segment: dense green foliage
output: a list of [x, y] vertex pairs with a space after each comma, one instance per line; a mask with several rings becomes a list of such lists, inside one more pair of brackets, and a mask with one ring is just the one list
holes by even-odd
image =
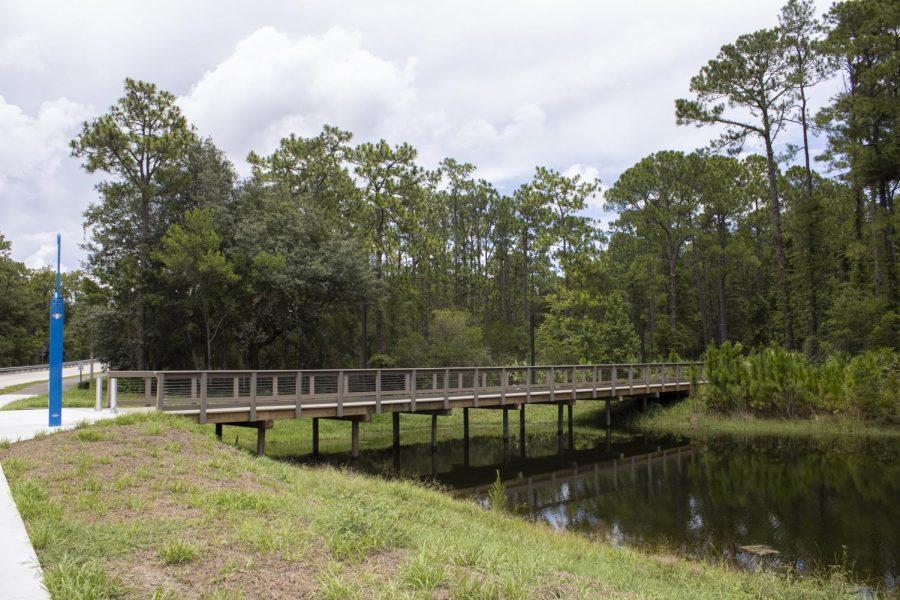
[[[317, 136], [286, 136], [269, 155], [249, 152], [250, 175], [242, 179], [212, 140], [199, 138], [171, 95], [149, 83], [127, 80], [123, 97], [72, 140], [72, 151], [88, 172], [102, 175], [97, 201], [85, 211], [89, 275], [69, 293], [70, 310], [81, 319], [71, 338], [117, 365], [140, 368], [265, 367], [504, 363], [528, 360], [533, 328], [537, 359], [543, 362], [615, 361], [699, 356], [706, 348], [732, 341], [751, 347], [779, 344], [819, 360], [833, 353], [900, 345], [900, 294], [897, 283], [895, 195], [900, 179], [896, 125], [900, 116], [898, 4], [882, 0], [850, 0], [836, 4], [820, 23], [809, 0], [789, 0], [775, 28], [750, 33], [725, 46], [690, 82], [692, 97], [676, 101], [677, 122], [725, 129], [709, 147], [691, 153], [663, 150], [639, 160], [605, 190], [606, 207], [618, 215], [605, 232], [583, 213], [600, 199], [599, 183], [538, 166], [531, 180], [506, 194], [478, 176], [475, 166], [447, 158], [431, 170], [418, 163], [415, 147], [382, 141], [354, 144], [351, 133], [326, 125]], [[30, 273], [4, 256], [0, 298], [28, 298], [0, 314], [0, 362], [32, 362], [41, 349], [44, 294], [33, 295]], [[818, 116], [808, 112], [809, 89], [828, 78], [841, 78], [847, 85]], [[813, 170], [809, 137], [827, 137], [826, 173]], [[742, 152], [753, 141], [762, 154]]]
[[706, 375], [708, 382], [701, 394], [707, 405], [716, 410], [728, 412], [738, 411], [767, 416], [803, 416], [815, 413], [846, 414], [861, 418], [900, 423], [900, 353], [887, 349], [866, 351], [850, 359], [839, 353], [822, 362], [815, 363], [802, 353], [789, 351], [777, 346], [765, 347], [745, 355], [740, 344], [726, 343], [717, 348], [710, 348], [705, 355]]

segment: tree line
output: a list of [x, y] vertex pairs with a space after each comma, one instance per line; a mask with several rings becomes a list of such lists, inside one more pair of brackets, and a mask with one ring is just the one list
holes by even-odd
[[[87, 172], [101, 174], [97, 199], [83, 214], [88, 237], [85, 271], [68, 275], [66, 285], [75, 330], [66, 343], [119, 365], [137, 368], [263, 368], [511, 363], [528, 361], [532, 346], [539, 362], [625, 361], [699, 356], [706, 348], [732, 341], [751, 347], [775, 343], [816, 356], [898, 345], [897, 222], [894, 203], [900, 171], [898, 77], [900, 61], [900, 6], [887, 0], [850, 0], [838, 3], [819, 21], [809, 0], [791, 0], [783, 7], [776, 27], [743, 35], [723, 47], [690, 81], [691, 96], [674, 102], [678, 124], [716, 127], [724, 133], [696, 152], [660, 151], [639, 160], [602, 193], [605, 206], [618, 214], [606, 231], [584, 214], [587, 204], [600, 198], [600, 182], [537, 166], [530, 181], [505, 194], [478, 176], [476, 166], [448, 158], [431, 170], [418, 163], [415, 147], [383, 141], [354, 143], [351, 133], [329, 125], [313, 136], [288, 135], [270, 154], [249, 153], [250, 176], [240, 178], [224, 153], [190, 126], [172, 95], [147, 82], [126, 80], [123, 96], [104, 115], [86, 123], [70, 147]], [[6, 311], [0, 312], [0, 341], [43, 336], [45, 308], [40, 301], [36, 327]], [[1, 285], [16, 292], [45, 276], [17, 266], [0, 247]], [[813, 114], [808, 106], [811, 88], [837, 78], [844, 84], [827, 107]], [[17, 362], [37, 350], [1, 343], [0, 362]], [[810, 145], [815, 138], [828, 140], [817, 171]]]

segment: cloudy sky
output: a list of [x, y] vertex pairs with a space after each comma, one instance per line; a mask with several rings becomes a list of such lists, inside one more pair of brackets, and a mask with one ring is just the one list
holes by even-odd
[[[691, 150], [706, 143], [714, 132], [674, 125], [674, 98], [687, 95], [689, 79], [717, 50], [740, 34], [775, 24], [781, 0], [632, 0], [628, 2], [512, 1], [311, 1], [157, 0], [153, 2], [0, 0], [0, 230], [13, 244], [13, 257], [34, 266], [51, 263], [55, 231], [64, 235], [64, 265], [74, 269], [83, 259], [81, 213], [95, 198], [95, 179], [84, 173], [66, 146], [84, 120], [100, 114], [119, 97], [125, 77], [149, 80], [176, 94], [191, 123], [225, 150], [242, 173], [248, 151], [269, 152], [286, 133], [315, 134], [325, 122], [353, 131], [356, 141], [384, 138], [393, 143], [408, 141], [419, 149], [422, 164], [433, 166], [446, 155], [478, 165], [480, 174], [506, 192], [528, 178], [537, 164], [596, 177], [610, 185], [620, 172], [647, 154], [666, 148]], [[588, 212], [603, 217], [599, 199]]]

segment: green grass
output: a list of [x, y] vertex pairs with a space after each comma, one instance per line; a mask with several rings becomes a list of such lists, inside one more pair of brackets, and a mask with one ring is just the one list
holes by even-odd
[[159, 414], [129, 414], [77, 430], [99, 432], [99, 441], [80, 440], [72, 430], [0, 449], [0, 457], [17, 504], [30, 531], [53, 598], [160, 598], [191, 597], [230, 598], [270, 596], [340, 598], [359, 597], [544, 598], [632, 597], [637, 598], [834, 598], [852, 596], [852, 587], [841, 578], [793, 580], [771, 572], [743, 572], [721, 566], [608, 545], [574, 533], [561, 533], [503, 512], [491, 511], [412, 482], [386, 480], [330, 467], [308, 467], [254, 456], [212, 439], [207, 429]]
[[161, 558], [166, 565], [178, 565], [187, 563], [193, 561], [199, 557], [199, 550], [195, 545], [179, 540], [175, 540], [161, 549], [159, 554]]
[[891, 438], [900, 438], [900, 427], [866, 422], [859, 419], [848, 417], [817, 416], [809, 418], [784, 419], [780, 418], [765, 418], [744, 414], [720, 414], [709, 411], [698, 398], [691, 398], [672, 406], [654, 410], [637, 418], [634, 424], [640, 429], [658, 434], [672, 434], [686, 436], [697, 439], [725, 435], [741, 437], [766, 436], [841, 437], [847, 436]]
[[[62, 401], [64, 408], [73, 408], [78, 407], [82, 408], [94, 406], [96, 397], [93, 387], [89, 389], [80, 389], [74, 387], [63, 391]], [[44, 408], [48, 406], [48, 394], [42, 394], [14, 401], [4, 406], [0, 410], [14, 410]]]

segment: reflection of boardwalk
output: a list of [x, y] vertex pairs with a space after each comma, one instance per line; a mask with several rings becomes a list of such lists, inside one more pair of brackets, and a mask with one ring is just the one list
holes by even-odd
[[[577, 465], [534, 476], [522, 476], [501, 481], [511, 506], [527, 505], [530, 511], [539, 511], [579, 499], [579, 490], [589, 490], [589, 497], [595, 497], [603, 493], [618, 491], [620, 486], [636, 484], [638, 471], [642, 469], [650, 474], [655, 465], [666, 469], [671, 461], [675, 461], [675, 468], [680, 472], [683, 460], [694, 456], [697, 448], [691, 444], [678, 447], [660, 450], [643, 454], [597, 462], [587, 465]], [[459, 489], [454, 492], [457, 496], [472, 497], [486, 497], [491, 483]]]

